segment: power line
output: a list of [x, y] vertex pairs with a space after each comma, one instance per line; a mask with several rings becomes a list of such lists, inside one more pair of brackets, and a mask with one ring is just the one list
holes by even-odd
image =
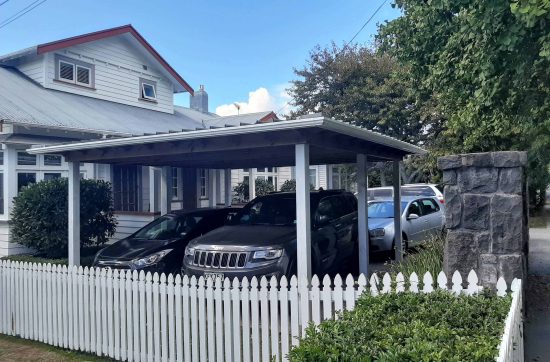
[[34, 9], [40, 5], [47, 1], [48, 0], [37, 0], [32, 3], [26, 7], [10, 17], [6, 19], [0, 23], [0, 29], [1, 29], [13, 22]]
[[382, 7], [387, 1], [388, 0], [384, 0], [382, 3], [375, 11], [367, 20], [363, 25], [353, 37], [346, 45], [347, 46], [349, 46], [353, 41], [362, 31], [369, 23], [380, 10]]
[[0, 6], [1, 6], [8, 2], [10, 0], [6, 0], [2, 2], [1, 1]]

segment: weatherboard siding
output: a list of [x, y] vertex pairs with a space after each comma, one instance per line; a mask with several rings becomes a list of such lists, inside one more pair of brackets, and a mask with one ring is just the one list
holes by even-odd
[[[77, 45], [46, 55], [46, 88], [69, 92], [81, 95], [168, 113], [173, 113], [173, 85], [151, 66], [126, 40], [117, 38], [108, 38], [93, 42]], [[95, 90], [54, 80], [56, 63], [55, 54], [91, 64], [95, 66]], [[140, 78], [156, 82], [157, 103], [140, 100]], [[147, 70], [143, 70], [143, 65], [147, 66]]]
[[119, 213], [115, 212], [115, 216], [117, 220], [117, 224], [116, 231], [114, 235], [110, 240], [112, 242], [122, 239], [129, 236], [134, 233], [149, 222], [153, 221], [155, 216], [152, 214], [141, 214]]

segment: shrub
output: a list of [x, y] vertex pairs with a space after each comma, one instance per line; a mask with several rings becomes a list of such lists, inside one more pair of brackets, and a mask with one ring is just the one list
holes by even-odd
[[[65, 256], [67, 252], [68, 240], [68, 182], [66, 178], [44, 181], [25, 187], [14, 200], [12, 217], [10, 222], [13, 241], [34, 249], [50, 258]], [[98, 246], [104, 244], [115, 231], [116, 223], [113, 212], [111, 187], [108, 182], [97, 180], [81, 180], [80, 195], [81, 200], [80, 217], [81, 246]]]
[[[292, 179], [284, 181], [280, 188], [280, 191], [287, 192], [292, 192], [296, 191], [296, 181], [295, 179]], [[310, 185], [310, 190], [314, 190], [315, 188], [315, 186], [311, 184]]]
[[[256, 196], [262, 196], [274, 191], [274, 186], [270, 183], [264, 179], [258, 178], [255, 182], [255, 188]], [[249, 200], [249, 185], [248, 180], [244, 180], [244, 181], [240, 183], [234, 187], [234, 191], [240, 200]]]
[[420, 280], [425, 272], [430, 272], [435, 279], [442, 270], [443, 268], [443, 260], [445, 237], [444, 235], [438, 235], [426, 240], [425, 243], [418, 247], [417, 251], [408, 253], [401, 263], [396, 262], [392, 262], [390, 266], [390, 272], [393, 274], [403, 273], [406, 277], [415, 272], [419, 274]]
[[300, 345], [291, 350], [290, 359], [294, 361], [494, 361], [498, 353], [498, 347], [511, 301], [511, 297], [498, 297], [487, 292], [476, 296], [454, 295], [446, 291], [437, 291], [429, 294], [415, 293], [386, 294], [374, 297], [366, 293], [359, 299], [355, 310], [343, 312], [337, 320], [326, 320], [317, 327], [310, 325], [305, 338], [301, 340]]

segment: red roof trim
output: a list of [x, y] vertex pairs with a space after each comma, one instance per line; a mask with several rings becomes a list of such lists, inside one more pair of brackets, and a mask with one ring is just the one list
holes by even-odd
[[262, 123], [263, 123], [275, 120], [278, 120], [278, 118], [276, 114], [273, 111], [263, 117], [257, 122]]
[[73, 37], [39, 45], [37, 47], [37, 54], [41, 54], [88, 42], [98, 40], [109, 37], [129, 33], [133, 35], [143, 46], [189, 93], [194, 94], [194, 90], [162, 57], [133, 27], [132, 25], [125, 25], [123, 26], [104, 30]]

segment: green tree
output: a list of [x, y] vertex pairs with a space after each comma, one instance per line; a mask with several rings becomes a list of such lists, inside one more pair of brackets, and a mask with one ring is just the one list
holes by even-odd
[[[60, 257], [67, 254], [68, 238], [68, 181], [65, 177], [60, 179], [39, 182], [25, 187], [14, 200], [13, 213], [10, 222], [12, 233], [13, 241], [43, 253], [48, 257]], [[80, 218], [81, 246], [103, 245], [115, 233], [116, 223], [112, 206], [112, 195], [110, 183], [99, 180], [81, 180], [80, 193], [81, 197]]]
[[[255, 181], [255, 192], [257, 197], [265, 195], [271, 192], [275, 191], [273, 185], [267, 181], [261, 178], [257, 178]], [[238, 184], [234, 187], [234, 191], [239, 199], [243, 201], [245, 200], [249, 201], [249, 182], [245, 179], [244, 181]]]
[[434, 100], [420, 93], [412, 91], [411, 83], [413, 79], [407, 76], [408, 69], [405, 69], [389, 56], [377, 53], [369, 48], [357, 46], [338, 46], [333, 43], [330, 47], [324, 48], [317, 46], [310, 53], [310, 59], [302, 69], [294, 69], [298, 79], [293, 81], [289, 91], [296, 109], [290, 116], [296, 116], [313, 112], [321, 112], [327, 116], [332, 117], [409, 142], [425, 145], [436, 138], [441, 129], [444, 119], [436, 108]]
[[380, 26], [378, 38], [382, 50], [402, 62], [415, 82], [411, 82], [414, 92], [436, 94], [441, 108], [448, 118], [437, 152], [447, 153], [518, 149], [529, 151], [529, 174], [532, 202], [540, 202], [549, 181], [548, 166], [550, 159], [550, 87], [550, 0], [492, 0], [450, 0], [431, 2], [412, 0], [396, 0], [394, 5], [402, 11], [402, 16]]

